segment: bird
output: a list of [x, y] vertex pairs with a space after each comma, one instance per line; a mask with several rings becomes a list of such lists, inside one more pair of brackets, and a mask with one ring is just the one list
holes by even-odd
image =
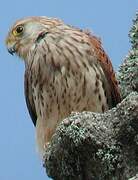
[[43, 16], [32, 17], [27, 17], [17, 20], [10, 29], [6, 38], [6, 45], [9, 53], [13, 55], [15, 54], [22, 59], [25, 65], [24, 88], [26, 102], [31, 119], [36, 129], [36, 138], [38, 145], [39, 153], [43, 156], [48, 143], [51, 142], [52, 137], [60, 122], [61, 122], [70, 115], [72, 111], [77, 112], [89, 111], [93, 112], [102, 113], [116, 106], [121, 100], [120, 91], [113, 67], [110, 59], [104, 50], [100, 39], [95, 36], [94, 34], [87, 30], [82, 30], [76, 27], [66, 24], [60, 19]]

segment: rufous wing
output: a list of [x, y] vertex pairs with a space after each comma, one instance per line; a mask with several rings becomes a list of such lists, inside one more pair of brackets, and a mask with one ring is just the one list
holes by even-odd
[[94, 51], [96, 54], [97, 59], [101, 65], [102, 68], [106, 76], [109, 86], [110, 89], [109, 90], [111, 95], [112, 101], [112, 105], [113, 107], [117, 105], [116, 104], [120, 102], [121, 100], [120, 92], [119, 90], [118, 83], [115, 76], [115, 71], [114, 73], [113, 67], [109, 58], [105, 52], [102, 47], [101, 42], [98, 38], [92, 35], [89, 35], [90, 41], [92, 45], [92, 46], [94, 49]]

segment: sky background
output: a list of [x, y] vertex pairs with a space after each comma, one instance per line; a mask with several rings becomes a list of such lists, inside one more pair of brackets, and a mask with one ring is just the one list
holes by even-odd
[[49, 179], [46, 174], [36, 150], [35, 135], [35, 131], [27, 110], [24, 97], [24, 89], [23, 85], [24, 79], [24, 64], [16, 56], [12, 56], [7, 52], [4, 41], [9, 28], [17, 19], [27, 16], [44, 16], [57, 17], [63, 20], [67, 23], [84, 29], [89, 29], [102, 39], [103, 45], [108, 54], [112, 60], [115, 69], [117, 69], [122, 60], [127, 54], [130, 47], [128, 36], [128, 32], [132, 24], [132, 19], [135, 15], [136, 10], [138, 10], [138, 0], [117, 0], [113, 1], [109, 0], [57, 0], [25, 0], [21, 1], [17, 0], [5, 0], [1, 2], [0, 9], [0, 75], [0, 146], [0, 180], [45, 180]]

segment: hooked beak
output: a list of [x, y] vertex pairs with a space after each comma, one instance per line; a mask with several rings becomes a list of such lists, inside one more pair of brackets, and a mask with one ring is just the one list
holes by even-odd
[[17, 49], [16, 42], [11, 42], [7, 40], [6, 43], [7, 48], [8, 52], [12, 55], [14, 55], [15, 52], [16, 54], [16, 47]]
[[15, 55], [13, 54], [16, 53], [15, 47], [10, 47], [9, 49], [8, 47], [8, 51], [11, 55]]

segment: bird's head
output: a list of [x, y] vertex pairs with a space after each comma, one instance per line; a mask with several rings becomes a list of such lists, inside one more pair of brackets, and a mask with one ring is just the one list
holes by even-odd
[[38, 42], [43, 38], [44, 38], [47, 33], [49, 32], [52, 27], [60, 23], [61, 22], [56, 19], [49, 18], [45, 17], [28, 17], [30, 18], [26, 18], [16, 21], [15, 23], [10, 30], [6, 39], [6, 45], [9, 52], [12, 55], [16, 53], [19, 56], [24, 59], [26, 59], [26, 57], [30, 49], [30, 48], [34, 46], [36, 42]]

